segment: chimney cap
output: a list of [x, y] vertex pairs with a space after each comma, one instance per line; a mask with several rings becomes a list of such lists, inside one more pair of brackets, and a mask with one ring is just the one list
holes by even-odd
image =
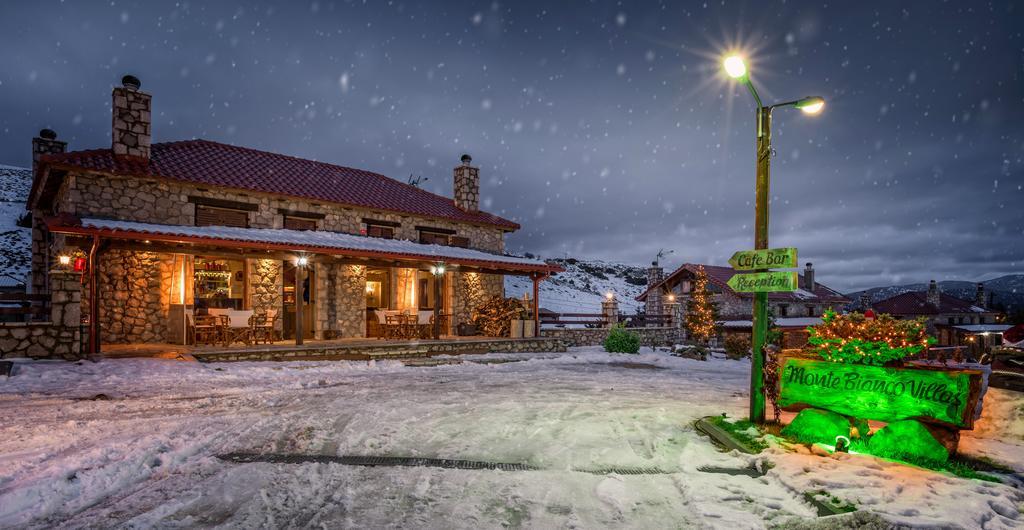
[[472, 162], [472, 157], [468, 154], [463, 154], [460, 159], [462, 163], [467, 165]]
[[123, 86], [128, 89], [137, 90], [141, 88], [141, 81], [136, 76], [128, 74], [122, 77], [121, 81]]
[[45, 139], [49, 140], [53, 140], [57, 139], [57, 134], [53, 129], [45, 128], [39, 131], [39, 137]]
[[806, 265], [807, 268], [812, 268], [813, 266], [811, 262], [807, 262]]

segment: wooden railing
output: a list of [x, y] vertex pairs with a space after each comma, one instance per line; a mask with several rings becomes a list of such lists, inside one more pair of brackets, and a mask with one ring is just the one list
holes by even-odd
[[[541, 325], [563, 326], [568, 325], [581, 325], [587, 327], [605, 327], [609, 321], [603, 313], [558, 313], [547, 311], [541, 311], [539, 315]], [[671, 315], [628, 315], [619, 313], [617, 321], [629, 327], [668, 326], [671, 322]]]
[[0, 293], [0, 322], [48, 321], [50, 317], [50, 310], [49, 306], [50, 294], [28, 293]]

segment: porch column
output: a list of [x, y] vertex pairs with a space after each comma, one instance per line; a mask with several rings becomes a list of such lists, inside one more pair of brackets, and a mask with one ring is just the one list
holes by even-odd
[[88, 258], [88, 270], [90, 291], [89, 332], [89, 339], [88, 352], [91, 357], [100, 354], [100, 336], [99, 313], [100, 309], [99, 298], [99, 273], [98, 273], [100, 253], [99, 254], [100, 239], [98, 235], [94, 235]]
[[535, 273], [531, 275], [533, 286], [533, 319], [535, 323], [535, 332], [536, 336], [539, 336], [539, 283], [541, 279], [540, 275]]
[[296, 268], [295, 279], [295, 336], [295, 345], [303, 345], [303, 293], [303, 288], [305, 272], [305, 268], [304, 257], [300, 257]]

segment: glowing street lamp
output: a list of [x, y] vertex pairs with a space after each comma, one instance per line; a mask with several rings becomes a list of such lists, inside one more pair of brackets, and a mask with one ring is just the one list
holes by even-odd
[[[765, 106], [762, 102], [751, 80], [749, 71], [743, 58], [736, 54], [723, 59], [723, 68], [728, 76], [745, 85], [756, 102], [756, 176], [755, 199], [755, 249], [768, 249], [770, 169], [770, 160], [772, 155], [771, 138], [771, 122], [773, 109], [783, 107], [794, 107], [809, 115], [818, 114], [824, 109], [825, 99], [818, 96], [811, 96], [791, 101]], [[758, 423], [764, 423], [765, 407], [764, 384], [763, 380], [764, 348], [767, 341], [768, 308], [766, 291], [754, 293], [752, 341], [752, 362], [751, 371], [749, 420]]]

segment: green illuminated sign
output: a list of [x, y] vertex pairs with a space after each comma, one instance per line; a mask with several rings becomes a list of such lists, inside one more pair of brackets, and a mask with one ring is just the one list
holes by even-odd
[[793, 291], [798, 288], [798, 276], [796, 272], [762, 272], [756, 273], [734, 274], [727, 283], [735, 292], [768, 292]]
[[783, 268], [794, 268], [798, 267], [797, 249], [793, 247], [755, 250], [739, 251], [735, 252], [728, 261], [734, 270], [749, 270]]
[[889, 422], [904, 419], [918, 419], [937, 422], [965, 428], [972, 428], [974, 405], [978, 398], [977, 392], [971, 392], [980, 385], [980, 373], [966, 370], [935, 370], [916, 368], [894, 368], [838, 363], [799, 358], [784, 358], [781, 365], [779, 406], [791, 410], [812, 407], [830, 410], [848, 416]]

